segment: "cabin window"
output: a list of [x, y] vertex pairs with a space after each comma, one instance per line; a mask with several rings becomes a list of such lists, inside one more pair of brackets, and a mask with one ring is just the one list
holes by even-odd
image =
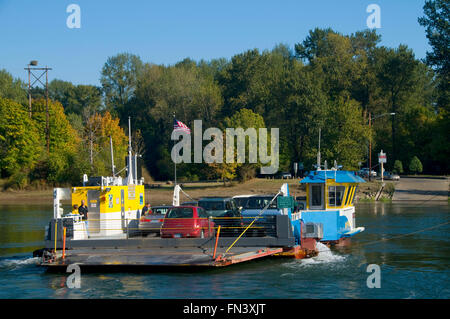
[[323, 189], [322, 185], [311, 185], [311, 205], [309, 205], [313, 208], [323, 207], [323, 196], [322, 189]]
[[337, 207], [338, 206], [342, 206], [342, 202], [345, 192], [345, 186], [329, 186], [328, 191], [329, 206], [333, 206]]

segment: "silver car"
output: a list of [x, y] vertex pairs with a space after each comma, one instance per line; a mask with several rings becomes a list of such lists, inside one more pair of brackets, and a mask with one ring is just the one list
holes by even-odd
[[[361, 177], [369, 177], [369, 168], [364, 168], [362, 169], [358, 172]], [[371, 177], [375, 177], [377, 176], [377, 172], [373, 170], [370, 170], [370, 173]]]
[[398, 181], [400, 178], [400, 176], [394, 173], [388, 172], [384, 172], [383, 177], [383, 178], [387, 180], [391, 180]]
[[145, 236], [149, 234], [160, 234], [160, 229], [163, 223], [166, 214], [171, 207], [172, 206], [155, 206], [151, 208], [152, 213], [150, 214], [148, 213], [140, 218], [138, 228], [141, 235]]

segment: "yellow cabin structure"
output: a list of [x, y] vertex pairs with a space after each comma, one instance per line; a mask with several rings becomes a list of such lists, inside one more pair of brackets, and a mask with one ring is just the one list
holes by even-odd
[[[140, 184], [125, 185], [121, 185], [121, 178], [114, 180], [102, 177], [102, 186], [83, 186], [68, 188], [54, 188], [54, 210], [55, 218], [70, 218], [74, 219], [74, 239], [82, 239], [104, 237], [120, 237], [126, 235], [128, 229], [137, 224], [141, 211], [145, 204], [145, 196], [144, 185]], [[72, 207], [76, 205], [80, 206], [83, 199], [88, 209], [88, 227], [86, 230], [86, 223], [81, 220], [81, 216], [74, 216], [71, 212], [62, 216], [63, 212], [59, 202], [62, 200], [70, 200]]]

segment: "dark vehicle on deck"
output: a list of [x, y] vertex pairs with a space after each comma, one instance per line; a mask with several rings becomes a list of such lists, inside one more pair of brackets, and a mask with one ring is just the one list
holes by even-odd
[[155, 206], [151, 208], [152, 213], [146, 212], [148, 213], [140, 218], [138, 226], [139, 234], [145, 236], [149, 234], [155, 234], [159, 235], [161, 226], [165, 216], [167, 212], [172, 206]]
[[198, 202], [196, 201], [189, 201], [181, 203], [181, 206], [198, 206]]
[[165, 216], [161, 230], [161, 238], [203, 238], [213, 236], [215, 224], [209, 220], [208, 215], [203, 208], [195, 206], [180, 206], [176, 207], [172, 207]]
[[237, 196], [233, 196], [233, 198], [237, 206], [240, 208], [243, 207], [241, 208], [245, 207], [247, 201], [249, 197], [253, 196], [251, 195], [235, 195]]
[[240, 210], [236, 204], [235, 200], [232, 198], [210, 197], [206, 197], [199, 200], [198, 205], [199, 206], [205, 209], [209, 216], [211, 216], [216, 226], [217, 227], [221, 225], [220, 236], [226, 237], [230, 237], [239, 236], [243, 229], [243, 219]]
[[[247, 231], [247, 237], [253, 237], [276, 236], [276, 227], [275, 225], [276, 215], [282, 215], [282, 210], [277, 208], [277, 199], [275, 198], [269, 206], [270, 201], [274, 198], [274, 195], [255, 195], [250, 197], [249, 197], [245, 206], [242, 211], [242, 215], [244, 219], [244, 226], [248, 226], [256, 217], [256, 220], [253, 224]], [[261, 211], [268, 205], [269, 205], [265, 211], [261, 213]]]

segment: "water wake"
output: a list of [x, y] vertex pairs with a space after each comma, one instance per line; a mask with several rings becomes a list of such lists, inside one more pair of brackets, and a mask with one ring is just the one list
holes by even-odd
[[317, 248], [319, 252], [318, 256], [310, 258], [303, 259], [297, 260], [284, 264], [284, 266], [292, 269], [296, 269], [304, 267], [308, 267], [314, 265], [334, 265], [342, 262], [346, 260], [346, 256], [342, 256], [332, 252], [329, 247], [319, 242], [317, 244]]
[[18, 268], [23, 267], [29, 265], [37, 265], [39, 261], [39, 257], [29, 257], [31, 258], [17, 259], [4, 259], [0, 260], [0, 270], [9, 270]]
[[304, 259], [304, 261], [309, 260], [313, 260], [317, 262], [328, 263], [332, 262], [331, 263], [343, 261], [347, 258], [346, 257], [341, 255], [336, 254], [331, 251], [329, 247], [322, 243], [318, 242], [316, 246], [319, 252], [318, 256], [308, 259]]

